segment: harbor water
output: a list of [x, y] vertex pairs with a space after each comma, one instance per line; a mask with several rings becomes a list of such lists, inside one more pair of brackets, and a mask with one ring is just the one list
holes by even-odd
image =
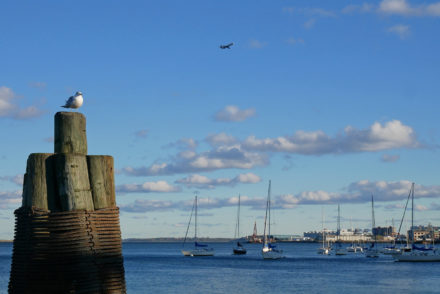
[[[124, 243], [123, 251], [128, 294], [155, 293], [239, 293], [243, 294], [252, 293], [388, 293], [396, 292], [413, 293], [440, 293], [440, 274], [440, 263], [404, 263], [394, 262], [392, 257], [383, 255], [374, 259], [367, 258], [362, 254], [349, 254], [345, 256], [323, 256], [316, 253], [319, 243], [279, 243], [278, 247], [284, 250], [286, 258], [279, 260], [263, 260], [261, 256], [261, 244], [245, 244], [248, 250], [248, 255], [236, 256], [232, 255], [233, 243], [215, 243], [209, 244], [217, 251], [214, 257], [185, 257], [181, 255], [182, 243]], [[0, 293], [7, 293], [12, 247], [12, 243], [0, 243]]]

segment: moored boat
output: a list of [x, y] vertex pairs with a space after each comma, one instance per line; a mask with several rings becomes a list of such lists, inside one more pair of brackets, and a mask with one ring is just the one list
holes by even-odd
[[271, 208], [271, 181], [269, 180], [268, 196], [267, 198], [266, 207], [266, 211], [264, 225], [264, 238], [263, 242], [262, 255], [263, 259], [280, 259], [284, 257], [283, 254], [283, 250], [277, 249], [276, 246], [271, 244], [270, 240], [271, 236], [270, 232], [271, 222], [271, 216], [270, 212]]
[[186, 232], [184, 241], [183, 246], [184, 247], [186, 242], [187, 236], [191, 222], [192, 216], [194, 211], [194, 220], [195, 218], [194, 225], [194, 248], [190, 249], [187, 249], [183, 248], [181, 251], [184, 256], [213, 256], [215, 252], [213, 248], [211, 248], [206, 244], [202, 244], [198, 242], [197, 241], [197, 206], [198, 202], [197, 200], [197, 196], [196, 194], [192, 210], [190, 216], [190, 218]]

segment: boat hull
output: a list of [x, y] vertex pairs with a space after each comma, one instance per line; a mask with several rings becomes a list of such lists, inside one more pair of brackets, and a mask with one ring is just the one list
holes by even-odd
[[430, 253], [408, 252], [404, 252], [400, 254], [394, 254], [393, 257], [395, 261], [404, 262], [440, 262], [440, 254], [436, 253]]
[[329, 255], [330, 253], [330, 249], [328, 248], [322, 247], [318, 249], [317, 253], [323, 255]]
[[185, 256], [193, 256], [191, 257], [200, 256], [213, 256], [215, 253], [214, 249], [195, 249], [191, 250], [182, 250], [182, 254]]
[[263, 259], [280, 259], [284, 257], [283, 255], [283, 251], [281, 250], [270, 250], [268, 251], [262, 251], [262, 255]]
[[379, 251], [377, 250], [369, 250], [365, 251], [365, 256], [369, 258], [378, 258], [379, 256]]
[[244, 248], [234, 248], [233, 250], [233, 254], [236, 255], [245, 255], [247, 252], [248, 251]]

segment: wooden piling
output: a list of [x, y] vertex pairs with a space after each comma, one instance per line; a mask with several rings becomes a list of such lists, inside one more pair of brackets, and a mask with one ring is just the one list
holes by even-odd
[[26, 207], [34, 207], [46, 210], [56, 210], [56, 193], [53, 170], [53, 162], [51, 156], [54, 154], [48, 153], [34, 153], [29, 155], [27, 163], [26, 173], [24, 177], [23, 192], [23, 199], [22, 204]]
[[55, 153], [74, 153], [86, 155], [87, 153], [86, 123], [86, 119], [83, 114], [76, 112], [58, 112], [55, 116]]
[[90, 186], [87, 165], [86, 156], [79, 154], [67, 154], [63, 153], [54, 155], [55, 161], [55, 172], [62, 211], [69, 211], [85, 209], [86, 210], [94, 210], [94, 208]]
[[55, 154], [47, 153], [34, 153], [29, 156], [24, 177], [22, 207], [15, 211], [16, 221], [13, 252], [8, 293], [13, 294], [31, 293], [36, 294], [61, 293], [92, 293], [97, 294], [126, 293], [119, 219], [119, 210], [116, 206], [115, 196], [113, 156], [87, 156], [86, 119], [80, 112], [58, 112], [55, 116]]
[[112, 156], [105, 156], [96, 155], [92, 156], [87, 156], [87, 160], [90, 183], [90, 187], [91, 187], [94, 206], [94, 210], [105, 208], [111, 208], [116, 207], [114, 178], [113, 163], [114, 161]]

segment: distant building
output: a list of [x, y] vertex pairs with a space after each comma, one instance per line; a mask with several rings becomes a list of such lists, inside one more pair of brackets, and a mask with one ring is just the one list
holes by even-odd
[[426, 241], [432, 241], [432, 238], [436, 239], [434, 240], [439, 240], [440, 238], [440, 227], [435, 227], [431, 225], [427, 225], [429, 226], [415, 226], [411, 228], [408, 232], [409, 240], [414, 240], [415, 242]]
[[396, 234], [395, 229], [393, 226], [385, 227], [379, 227], [381, 226], [373, 228], [373, 237], [374, 235], [377, 236], [389, 237], [394, 237]]

